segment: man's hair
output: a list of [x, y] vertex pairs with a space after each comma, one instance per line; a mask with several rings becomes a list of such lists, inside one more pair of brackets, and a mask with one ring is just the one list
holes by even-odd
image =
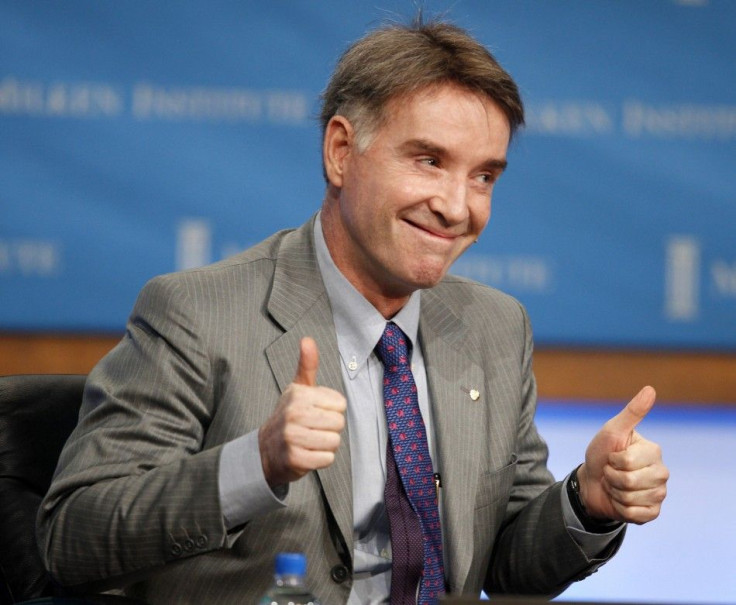
[[460, 27], [441, 21], [423, 23], [420, 18], [410, 25], [391, 24], [371, 32], [350, 46], [341, 57], [322, 97], [321, 124], [323, 137], [329, 120], [336, 114], [347, 118], [355, 128], [358, 148], [362, 150], [367, 147], [372, 136], [384, 123], [386, 106], [389, 101], [434, 86], [454, 84], [488, 98], [497, 104], [508, 119], [512, 136], [524, 122], [524, 109], [517, 85], [486, 48]]

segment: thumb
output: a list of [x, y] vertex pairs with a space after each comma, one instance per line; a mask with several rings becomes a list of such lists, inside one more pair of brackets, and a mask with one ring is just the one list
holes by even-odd
[[619, 413], [609, 421], [609, 428], [615, 432], [621, 434], [630, 434], [653, 407], [656, 397], [656, 393], [653, 387], [649, 386], [645, 386]]
[[293, 383], [309, 386], [316, 386], [316, 379], [319, 363], [319, 354], [316, 342], [310, 337], [303, 337], [300, 342], [300, 354], [296, 373]]

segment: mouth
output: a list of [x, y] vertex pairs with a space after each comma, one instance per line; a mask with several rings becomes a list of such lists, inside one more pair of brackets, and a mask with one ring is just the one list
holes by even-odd
[[443, 241], [452, 242], [461, 237], [463, 235], [461, 234], [444, 231], [414, 222], [408, 219], [404, 219], [404, 222], [414, 229], [429, 237]]

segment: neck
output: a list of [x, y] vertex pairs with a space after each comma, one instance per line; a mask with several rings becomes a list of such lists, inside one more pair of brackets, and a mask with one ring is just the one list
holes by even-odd
[[380, 283], [372, 278], [368, 271], [362, 269], [358, 264], [351, 261], [345, 251], [351, 248], [341, 241], [348, 236], [338, 225], [339, 218], [336, 199], [330, 200], [329, 190], [321, 209], [321, 220], [322, 230], [326, 245], [334, 264], [343, 275], [367, 301], [371, 303], [382, 316], [388, 320], [395, 316], [407, 303], [413, 291], [398, 288], [393, 288], [384, 283]]
[[370, 298], [363, 294], [385, 319], [389, 320], [395, 316], [406, 304], [408, 301], [410, 296], [406, 296], [400, 299], [384, 297], [377, 297]]

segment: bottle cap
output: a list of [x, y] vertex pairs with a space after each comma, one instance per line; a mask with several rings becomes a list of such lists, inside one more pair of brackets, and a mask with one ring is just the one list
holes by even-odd
[[304, 576], [306, 573], [306, 556], [302, 553], [279, 553], [276, 558], [275, 563], [275, 573], [278, 575], [295, 575]]

